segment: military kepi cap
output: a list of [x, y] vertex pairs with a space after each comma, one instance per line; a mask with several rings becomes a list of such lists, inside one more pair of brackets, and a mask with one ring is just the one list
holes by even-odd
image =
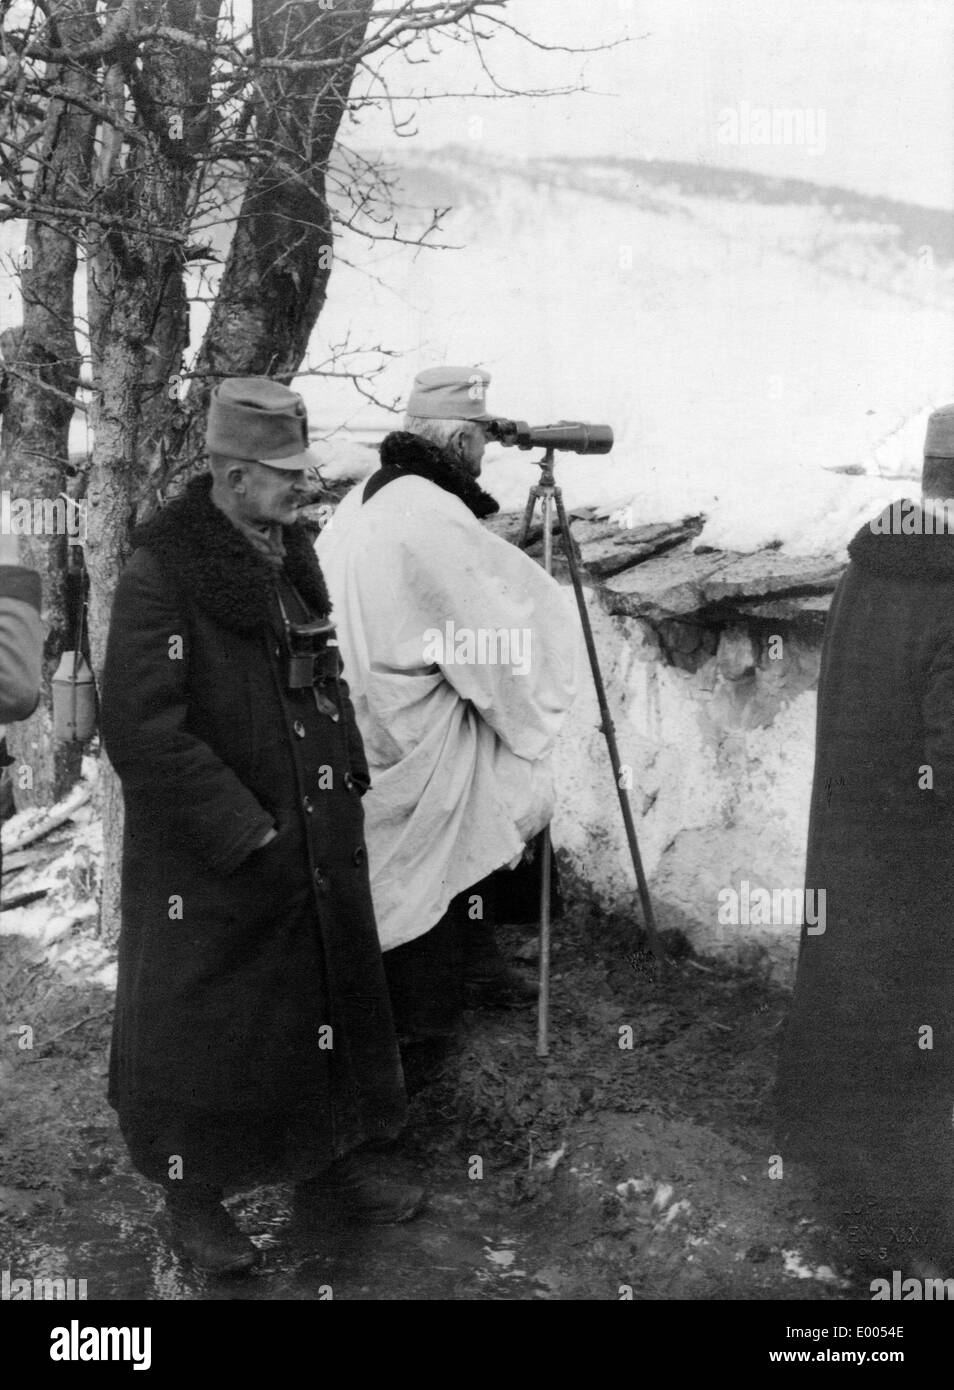
[[407, 415], [420, 418], [486, 421], [495, 418], [486, 411], [486, 391], [491, 379], [489, 372], [479, 368], [462, 366], [440, 366], [423, 370], [416, 376], [406, 407]]
[[261, 462], [275, 468], [300, 471], [319, 465], [320, 459], [309, 450], [307, 412], [302, 397], [286, 386], [265, 377], [227, 378], [213, 389], [207, 418], [206, 451], [237, 459]]
[[924, 447], [924, 457], [954, 458], [954, 405], [947, 405], [936, 410], [929, 416]]

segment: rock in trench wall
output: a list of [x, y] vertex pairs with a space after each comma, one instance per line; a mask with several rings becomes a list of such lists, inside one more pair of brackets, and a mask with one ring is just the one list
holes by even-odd
[[[730, 624], [694, 619], [696, 628], [653, 626], [641, 619], [608, 615], [597, 596], [587, 589], [587, 600], [644, 863], [660, 930], [681, 929], [696, 952], [759, 968], [784, 983], [792, 980], [800, 929], [792, 895], [802, 893], [814, 746], [815, 703], [822, 633], [779, 623]], [[584, 656], [579, 695], [559, 741], [554, 762], [558, 801], [552, 831], [571, 898], [587, 900], [617, 920], [638, 920], [638, 897], [593, 683]], [[775, 894], [771, 913], [759, 912], [758, 888]]]

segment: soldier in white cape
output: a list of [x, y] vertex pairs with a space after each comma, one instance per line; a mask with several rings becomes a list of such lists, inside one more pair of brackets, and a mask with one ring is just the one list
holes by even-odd
[[434, 368], [417, 376], [403, 431], [390, 434], [381, 445], [381, 469], [344, 498], [316, 545], [329, 588], [356, 715], [373, 782], [364, 802], [373, 901], [399, 1032], [410, 1038], [451, 1034], [460, 1002], [462, 940], [480, 915], [480, 882], [496, 870], [519, 861], [525, 846], [551, 819], [555, 798], [550, 755], [576, 691], [580, 634], [569, 594], [519, 549], [488, 531], [479, 520], [499, 507], [476, 483], [486, 439], [482, 425], [487, 373], [465, 368]]

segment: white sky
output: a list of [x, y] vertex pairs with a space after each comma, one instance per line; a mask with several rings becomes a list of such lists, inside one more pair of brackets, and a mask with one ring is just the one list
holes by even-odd
[[[582, 78], [593, 94], [543, 100], [443, 100], [416, 107], [419, 141], [432, 146], [481, 139], [493, 150], [513, 154], [608, 154], [740, 165], [780, 176], [801, 177], [935, 206], [954, 207], [954, 7], [949, 0], [511, 0], [504, 14], [543, 43], [592, 45], [630, 35], [634, 41], [610, 52], [585, 56], [536, 52], [507, 34], [489, 45], [495, 72], [511, 86], [562, 86]], [[824, 115], [824, 147], [731, 147], [718, 141], [720, 111], [743, 104], [808, 111]], [[443, 42], [437, 59], [413, 68], [395, 64], [389, 69], [395, 92], [472, 92], [483, 80], [471, 49]], [[387, 118], [362, 117], [361, 142], [389, 138]]]
[[[558, 86], [584, 81], [593, 93], [541, 100], [445, 99], [426, 104], [400, 103], [402, 115], [413, 114], [419, 140], [430, 147], [479, 139], [494, 151], [512, 154], [605, 154], [676, 159], [746, 167], [781, 176], [806, 178], [934, 206], [954, 207], [954, 4], [949, 0], [511, 0], [501, 14], [542, 43], [597, 45], [629, 36], [632, 42], [608, 52], [585, 55], [538, 52], [507, 33], [496, 37], [488, 49], [496, 75], [515, 88]], [[823, 113], [825, 147], [731, 147], [717, 140], [719, 112], [743, 104]], [[439, 41], [438, 57], [411, 67], [398, 58], [388, 69], [396, 93], [470, 92], [487, 86], [472, 46]], [[358, 143], [393, 140], [387, 116], [363, 113]], [[244, 24], [251, 9], [250, 0], [231, 0], [235, 16]], [[14, 0], [10, 23], [26, 0]]]

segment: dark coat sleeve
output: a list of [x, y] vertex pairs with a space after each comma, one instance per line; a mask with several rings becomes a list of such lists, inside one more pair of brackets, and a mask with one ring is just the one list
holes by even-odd
[[134, 554], [120, 578], [113, 606], [101, 692], [101, 729], [105, 748], [121, 780], [127, 800], [132, 796], [149, 803], [150, 814], [160, 818], [216, 872], [229, 874], [248, 856], [275, 822], [249, 790], [208, 744], [188, 730], [188, 660], [170, 659], [169, 638], [187, 631], [185, 619], [154, 558], [142, 548]]
[[39, 702], [43, 637], [40, 617], [41, 583], [39, 573], [17, 565], [1, 565], [0, 570], [0, 724], [29, 718]]
[[347, 742], [350, 773], [361, 795], [370, 789], [371, 780], [362, 738], [359, 730], [350, 696], [350, 690], [342, 675], [338, 682], [341, 695], [342, 712]]
[[[922, 701], [922, 711], [924, 723], [924, 764], [931, 767], [934, 794], [940, 798], [946, 810], [954, 812], [954, 633], [946, 631], [935, 644], [927, 674]], [[916, 786], [917, 769], [912, 769], [912, 780]]]

